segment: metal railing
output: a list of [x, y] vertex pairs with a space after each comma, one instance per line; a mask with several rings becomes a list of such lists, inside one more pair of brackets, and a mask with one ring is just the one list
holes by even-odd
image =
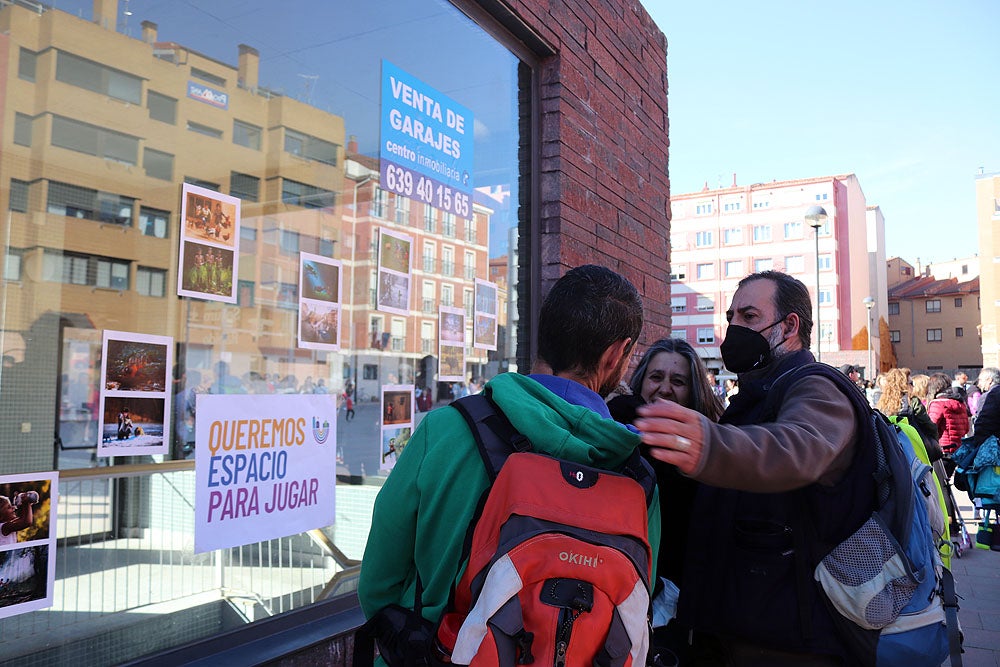
[[[61, 471], [60, 479], [53, 607], [0, 620], [0, 664], [10, 658], [42, 655], [66, 643], [101, 635], [103, 643], [116, 642], [108, 628], [125, 628], [153, 614], [180, 614], [206, 603], [226, 603], [229, 616], [246, 623], [300, 608], [349, 590], [360, 563], [347, 557], [333, 543], [325, 529], [238, 547], [194, 554], [194, 517], [195, 475], [193, 460], [163, 463]], [[119, 642], [141, 652], [133, 655], [115, 653], [116, 659], [131, 659], [155, 647], [122, 634]], [[196, 638], [180, 635], [175, 645]]]

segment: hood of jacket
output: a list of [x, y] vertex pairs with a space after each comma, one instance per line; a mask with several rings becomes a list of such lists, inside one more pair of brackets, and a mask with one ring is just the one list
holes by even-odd
[[510, 420], [516, 429], [528, 438], [539, 451], [577, 462], [604, 468], [614, 468], [623, 463], [640, 442], [639, 436], [611, 418], [600, 414], [585, 406], [570, 403], [529, 377], [515, 373], [505, 373], [495, 377], [487, 383], [485, 391], [490, 391], [493, 399]]

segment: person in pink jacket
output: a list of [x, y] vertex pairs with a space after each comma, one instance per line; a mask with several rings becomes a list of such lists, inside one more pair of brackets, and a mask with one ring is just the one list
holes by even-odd
[[962, 438], [969, 432], [970, 426], [968, 409], [964, 401], [964, 392], [952, 386], [951, 379], [943, 373], [935, 373], [929, 378], [927, 395], [932, 397], [927, 406], [928, 413], [932, 421], [937, 425], [939, 434], [939, 442], [945, 455], [951, 455], [961, 444]]

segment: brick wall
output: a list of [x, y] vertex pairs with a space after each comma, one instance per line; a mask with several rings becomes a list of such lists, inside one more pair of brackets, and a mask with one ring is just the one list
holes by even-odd
[[557, 51], [541, 65], [541, 279], [543, 292], [569, 268], [586, 263], [602, 263], [630, 278], [644, 296], [647, 323], [643, 335], [644, 342], [652, 342], [668, 332], [670, 319], [668, 266], [669, 202], [666, 39], [637, 0], [553, 0], [548, 2], [507, 0], [513, 12]]

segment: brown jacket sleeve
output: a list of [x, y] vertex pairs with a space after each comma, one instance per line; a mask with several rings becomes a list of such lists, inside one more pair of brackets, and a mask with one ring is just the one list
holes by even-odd
[[850, 465], [857, 428], [854, 412], [849, 400], [829, 379], [817, 376], [807, 376], [789, 386], [779, 413], [774, 422], [756, 425], [738, 426], [713, 423], [702, 417], [702, 424], [705, 434], [702, 458], [691, 477], [709, 485], [753, 492], [781, 492], [803, 487], [815, 482], [825, 485], [836, 483]]

